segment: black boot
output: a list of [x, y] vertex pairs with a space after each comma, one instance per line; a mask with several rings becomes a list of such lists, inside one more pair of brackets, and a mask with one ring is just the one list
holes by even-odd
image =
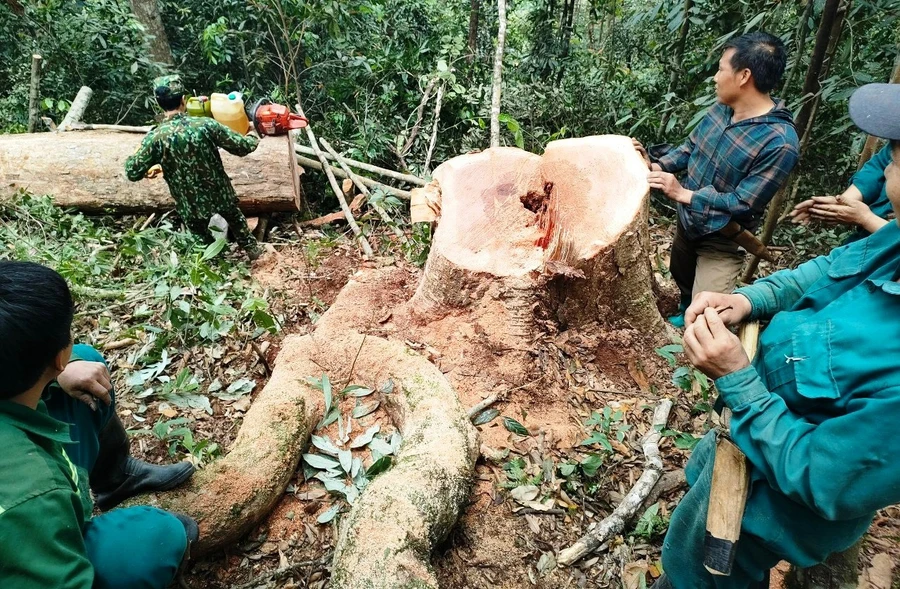
[[192, 464], [185, 462], [164, 466], [153, 465], [134, 458], [130, 454], [130, 444], [124, 427], [117, 415], [113, 414], [99, 436], [99, 455], [90, 476], [90, 485], [96, 499], [96, 503], [101, 511], [107, 511], [128, 498], [144, 493], [169, 490], [188, 480], [196, 468]]

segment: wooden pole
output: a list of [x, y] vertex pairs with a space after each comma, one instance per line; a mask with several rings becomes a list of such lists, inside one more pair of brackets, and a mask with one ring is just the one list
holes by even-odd
[[38, 103], [42, 56], [38, 54], [32, 54], [29, 102], [29, 114], [27, 130], [30, 133], [35, 132], [39, 117], [39, 105]]
[[445, 89], [446, 83], [442, 82], [438, 89], [436, 99], [432, 133], [423, 168], [426, 173], [430, 173], [430, 166], [432, 157], [436, 143], [443, 97]]
[[[411, 200], [411, 192], [398, 189], [375, 181], [363, 176], [357, 176], [364, 185], [371, 189], [378, 188], [386, 192], [404, 200]], [[296, 159], [297, 163], [303, 166], [320, 171], [324, 171], [321, 162], [297, 154]], [[339, 178], [347, 178], [346, 173], [342, 169], [330, 166], [335, 176]]]
[[352, 172], [342, 158], [324, 138], [320, 137], [319, 139], [322, 145], [337, 161], [342, 169], [364, 197], [368, 200], [369, 204], [375, 209], [385, 224], [392, 228], [394, 232], [402, 241], [407, 242], [406, 236], [393, 221], [385, 210], [375, 202], [370, 199], [370, 193], [367, 187], [361, 182], [359, 177]]
[[[429, 181], [409, 174], [405, 174], [384, 168], [346, 158], [345, 161], [349, 166], [391, 178], [399, 181], [421, 186], [427, 185]], [[300, 144], [295, 144], [295, 151], [306, 156], [316, 156], [315, 150]], [[326, 159], [333, 160], [330, 154], [325, 154]]]
[[[328, 179], [333, 191], [337, 197], [348, 224], [359, 242], [365, 256], [369, 258], [373, 257], [374, 253], [367, 239], [363, 234], [355, 220], [352, 212], [329, 164], [328, 161], [320, 149], [315, 135], [309, 123], [305, 128], [309, 142], [316, 154]], [[296, 108], [299, 115], [306, 118], [298, 97]]]
[[506, 0], [498, 0], [498, 14], [499, 22], [497, 44], [494, 63], [492, 86], [492, 96], [490, 118], [490, 147], [498, 147], [500, 144], [500, 133], [499, 118], [501, 106], [502, 80], [502, 71], [507, 23], [506, 12]]
[[78, 92], [61, 124], [58, 126], [57, 131], [62, 132], [66, 131], [75, 124], [80, 123], [92, 96], [92, 89], [86, 86], [82, 86]]
[[467, 56], [467, 62], [472, 63], [473, 62], [477, 51], [477, 43], [479, 23], [479, 17], [481, 0], [470, 0], [469, 30], [468, 31], [468, 45], [469, 53]]

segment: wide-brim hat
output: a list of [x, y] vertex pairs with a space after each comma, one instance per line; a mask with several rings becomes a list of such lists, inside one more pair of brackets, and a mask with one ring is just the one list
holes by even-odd
[[861, 130], [871, 135], [891, 140], [900, 140], [900, 84], [877, 83], [863, 86], [854, 92], [849, 101], [849, 111], [851, 119]]

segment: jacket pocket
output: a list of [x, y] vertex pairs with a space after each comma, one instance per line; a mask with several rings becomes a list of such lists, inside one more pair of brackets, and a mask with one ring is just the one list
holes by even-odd
[[813, 399], [835, 399], [841, 396], [832, 370], [833, 364], [832, 338], [833, 324], [829, 319], [822, 323], [806, 323], [798, 327], [794, 332], [792, 340], [793, 354], [785, 359], [786, 364], [792, 365], [796, 382], [798, 395]]

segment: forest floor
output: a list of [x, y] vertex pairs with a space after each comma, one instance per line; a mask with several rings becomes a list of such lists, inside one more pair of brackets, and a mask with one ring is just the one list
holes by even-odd
[[[540, 388], [530, 387], [525, 402], [513, 395], [496, 407], [506, 415], [513, 415], [530, 432], [525, 436], [510, 432], [494, 419], [478, 426], [483, 442], [505, 454], [505, 459], [479, 460], [470, 502], [453, 532], [435, 553], [434, 564], [442, 586], [463, 588], [576, 587], [608, 587], [638, 589], [649, 586], [659, 574], [661, 542], [669, 516], [686, 488], [677, 475], [656, 503], [645, 506], [625, 532], [603, 550], [568, 570], [555, 567], [555, 555], [582, 535], [590, 524], [608, 515], [644, 470], [640, 442], [648, 427], [650, 406], [664, 395], [677, 401], [661, 444], [666, 471], [678, 475], [698, 437], [708, 430], [708, 384], [684, 367], [662, 361], [666, 350], [644, 362], [621, 360], [620, 370], [602, 375], [599, 382], [589, 365], [577, 365], [592, 341], [559, 341], [559, 346], [576, 364], [569, 373], [570, 396], [542, 395]], [[208, 589], [236, 587], [327, 587], [329, 554], [334, 545], [334, 527], [316, 522], [335, 500], [315, 481], [306, 481], [302, 467], [275, 511], [242, 544], [195, 564], [186, 578], [190, 587]], [[402, 278], [386, 296], [399, 301], [407, 301], [416, 288], [421, 271], [398, 256], [362, 264], [354, 248], [340, 242], [321, 255], [321, 264], [311, 274], [296, 244], [280, 248], [278, 256], [253, 269], [253, 276], [265, 287], [285, 294], [283, 305], [309, 308], [313, 300], [323, 311], [350, 276], [362, 266], [396, 265]], [[862, 573], [872, 589], [891, 587], [891, 567], [900, 560], [900, 506], [881, 511], [865, 541]], [[665, 269], [672, 237], [666, 220], [652, 224], [656, 269]], [[610, 449], [578, 445], [597, 431], [605, 434]], [[314, 327], [306, 317], [287, 329], [301, 334]], [[445, 373], [452, 369], [453, 360], [445, 354], [437, 363]], [[775, 570], [771, 587], [780, 588], [784, 565]], [[785, 258], [803, 248], [784, 247], [783, 264], [797, 263]], [[464, 404], [473, 405], [480, 399], [461, 393]], [[429, 346], [420, 342], [406, 342], [420, 350]], [[543, 505], [533, 499], [551, 496]]]
[[[120, 414], [133, 436], [134, 453], [155, 463], [187, 458], [202, 466], [227, 451], [254, 397], [263, 387], [285, 336], [309, 333], [355, 272], [380, 268], [390, 270], [393, 282], [380, 303], [387, 307], [411, 298], [421, 273], [381, 231], [371, 237], [381, 256], [364, 262], [353, 245], [334, 231], [305, 231], [299, 238], [290, 222], [276, 228], [269, 240], [275, 251], [249, 269], [239, 252], [198, 247], [163, 219], [118, 219], [66, 216], [38, 201], [5, 208], [0, 241], [11, 257], [49, 262], [80, 282], [76, 337], [101, 349], [112, 367]], [[456, 588], [589, 587], [641, 589], [660, 574], [660, 547], [669, 516], [686, 488], [678, 476], [694, 444], [709, 428], [710, 383], [685, 365], [675, 342], [636, 359], [586, 335], [560, 336], [550, 342], [565, 368], [554, 388], [537, 381], [520, 384], [479, 382], [477, 386], [457, 387], [464, 406], [472, 406], [493, 390], [504, 390], [503, 401], [475, 418], [482, 441], [500, 454], [479, 459], [470, 501], [450, 536], [436, 551], [433, 562], [442, 586]], [[327, 588], [336, 521], [334, 511], [346, 509], [346, 498], [327, 492], [303, 464], [272, 514], [238, 544], [193, 563], [183, 580], [191, 589], [221, 589], [267, 587]], [[555, 555], [580, 537], [590, 524], [608, 515], [643, 472], [642, 440], [655, 402], [666, 396], [676, 402], [660, 445], [670, 487], [655, 501], [645, 506], [626, 530], [599, 552], [570, 569], [555, 567]], [[880, 511], [865, 541], [863, 569], [873, 589], [891, 588], [891, 565], [900, 561], [900, 506]], [[409, 346], [430, 357], [452, 381], [469, 377], [465, 345], [435, 351], [436, 342], [467, 338], [473, 335], [437, 332], [426, 341], [406, 341]], [[652, 217], [653, 264], [666, 287], [663, 307], [674, 307], [673, 287], [665, 274], [672, 232], [669, 218]], [[783, 235], [780, 265], [794, 265], [823, 246], [813, 235]], [[385, 423], [375, 405], [348, 395], [338, 412], [353, 413], [357, 430]], [[350, 435], [351, 419], [324, 427], [318, 434], [335, 439]], [[777, 571], [772, 587], [781, 587]]]

